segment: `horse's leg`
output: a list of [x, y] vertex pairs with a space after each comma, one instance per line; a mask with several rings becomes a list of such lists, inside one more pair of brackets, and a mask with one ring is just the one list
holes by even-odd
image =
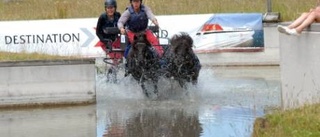
[[198, 81], [198, 76], [193, 76], [191, 81], [193, 85], [197, 85]]
[[118, 72], [117, 68], [113, 67], [112, 68], [112, 81], [113, 83], [117, 83], [117, 72], [118, 74], [117, 70]]
[[196, 73], [192, 76], [192, 83], [193, 85], [197, 85], [198, 84], [198, 80], [200, 69], [198, 69], [194, 72]]
[[144, 83], [145, 81], [146, 80], [142, 80], [140, 83], [142, 89], [144, 94], [147, 96], [145, 97], [149, 97], [149, 94], [146, 88]]
[[181, 79], [178, 79], [179, 84], [181, 87], [182, 88], [186, 87], [185, 86], [185, 81]]
[[193, 82], [192, 83], [194, 86], [198, 84], [196, 83], [198, 83], [196, 79], [191, 81]]
[[158, 85], [158, 80], [153, 80], [154, 88], [154, 92], [158, 97], [158, 88], [157, 83]]
[[141, 82], [141, 87], [143, 91], [143, 93], [147, 96], [145, 97], [149, 97], [149, 93], [148, 93], [146, 88], [144, 84], [142, 83]]
[[189, 96], [187, 95], [189, 95], [188, 90], [188, 88], [186, 84], [187, 81], [184, 79], [180, 79], [178, 80], [180, 87], [181, 85], [181, 89], [182, 87], [185, 91], [185, 95]]

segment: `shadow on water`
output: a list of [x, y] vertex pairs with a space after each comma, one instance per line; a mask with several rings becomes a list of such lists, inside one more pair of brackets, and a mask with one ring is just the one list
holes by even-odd
[[106, 137], [107, 136], [116, 136], [127, 137], [131, 136], [144, 137], [176, 137], [180, 136], [187, 137], [193, 137], [200, 136], [202, 129], [198, 118], [196, 114], [189, 114], [181, 110], [171, 110], [147, 109], [143, 109], [138, 112], [132, 114], [129, 119], [127, 119], [125, 123], [122, 124], [112, 125], [112, 123], [108, 125], [106, 132], [104, 132], [102, 136]]
[[172, 81], [164, 80], [160, 80], [160, 99], [157, 100], [145, 98], [139, 85], [129, 78], [125, 78], [118, 84], [106, 84], [104, 78], [100, 77], [99, 84], [97, 92], [97, 137], [119, 137], [117, 136], [126, 137], [136, 136], [143, 137], [170, 137], [174, 136], [189, 137], [210, 137], [214, 136], [221, 137], [249, 137], [253, 129], [253, 123], [256, 117], [264, 116], [266, 107], [275, 107], [280, 105], [280, 87], [278, 67], [249, 68], [251, 67], [239, 68], [213, 68], [203, 69], [200, 74], [198, 87], [189, 87], [188, 96], [184, 93], [185, 91], [179, 88], [178, 84]]

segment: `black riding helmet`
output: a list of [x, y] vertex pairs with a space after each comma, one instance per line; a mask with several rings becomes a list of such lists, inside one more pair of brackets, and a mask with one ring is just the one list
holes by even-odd
[[116, 0], [105, 0], [105, 3], [104, 4], [106, 9], [108, 6], [115, 6], [113, 7], [117, 8], [117, 4]]

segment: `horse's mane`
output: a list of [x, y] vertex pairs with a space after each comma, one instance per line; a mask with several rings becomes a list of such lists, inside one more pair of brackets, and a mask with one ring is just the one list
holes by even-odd
[[170, 41], [171, 45], [170, 44], [171, 51], [170, 49], [171, 54], [179, 55], [183, 54], [185, 55], [189, 55], [193, 54], [193, 50], [192, 48], [193, 44], [193, 40], [190, 36], [190, 35], [184, 32], [183, 32], [173, 35]]
[[182, 33], [176, 34], [172, 36], [171, 41], [171, 45], [174, 49], [175, 48], [178, 46], [186, 46], [191, 48], [193, 45], [193, 40], [187, 33], [183, 32]]

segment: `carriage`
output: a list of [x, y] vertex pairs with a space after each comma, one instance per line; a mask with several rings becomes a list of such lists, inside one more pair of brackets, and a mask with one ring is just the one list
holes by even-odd
[[[152, 46], [161, 46], [164, 51], [163, 57], [154, 56], [151, 45], [148, 41], [144, 32], [138, 33], [135, 34], [133, 43], [131, 43], [131, 48], [128, 54], [126, 61], [127, 63], [125, 67], [119, 65], [124, 62], [124, 57], [122, 56], [125, 50], [127, 44], [128, 38], [121, 38], [121, 42], [120, 47], [110, 49], [107, 55], [110, 55], [103, 59], [105, 63], [111, 65], [108, 69], [106, 76], [107, 76], [107, 81], [115, 83], [119, 82], [118, 73], [121, 68], [125, 68], [125, 74], [130, 73], [133, 78], [139, 83], [142, 89], [144, 94], [148, 97], [150, 96], [150, 90], [155, 94], [158, 95], [158, 83], [159, 77], [163, 76], [172, 79], [177, 80], [181, 87], [186, 88], [186, 83], [190, 82], [195, 85], [197, 82], [199, 74], [201, 67], [200, 62], [198, 58], [192, 49], [193, 41], [191, 37], [186, 33], [177, 34], [173, 36], [169, 41], [168, 37], [168, 32], [164, 30], [160, 31], [157, 26], [150, 26], [148, 27], [159, 40], [161, 44]], [[120, 34], [119, 30], [116, 28], [106, 28], [106, 32], [109, 34]], [[152, 89], [146, 89], [146, 82], [151, 82]], [[108, 44], [112, 44], [111, 40]]]

